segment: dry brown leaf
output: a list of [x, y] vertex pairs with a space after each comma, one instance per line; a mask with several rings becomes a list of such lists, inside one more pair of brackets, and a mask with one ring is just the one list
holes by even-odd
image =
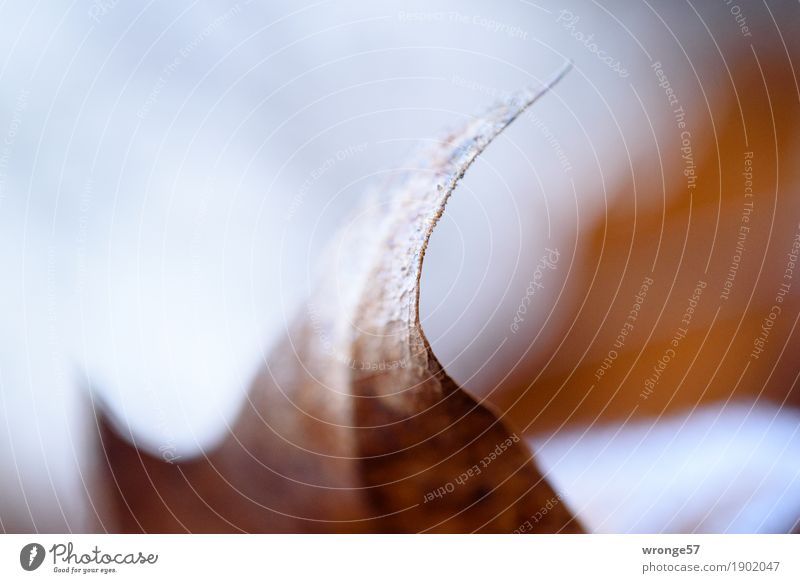
[[[355, 225], [345, 230], [331, 249], [330, 265], [305, 313], [299, 317], [252, 386], [250, 399], [224, 443], [205, 457], [189, 462], [169, 463], [136, 448], [134, 435], [122, 440], [119, 429], [101, 418], [100, 429], [105, 460], [100, 527], [112, 531], [145, 532], [514, 532], [580, 532], [579, 524], [537, 469], [525, 444], [491, 411], [459, 388], [438, 363], [421, 329], [418, 309], [422, 263], [429, 239], [449, 197], [468, 167], [495, 137], [565, 74], [566, 68], [538, 91], [525, 91], [469, 122], [422, 152], [416, 163], [389, 184], [383, 205], [374, 197], [367, 201]], [[340, 301], [333, 301], [334, 289], [341, 293]]]

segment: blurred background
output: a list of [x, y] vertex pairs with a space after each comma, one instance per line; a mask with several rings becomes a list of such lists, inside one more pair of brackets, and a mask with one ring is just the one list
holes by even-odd
[[797, 322], [800, 315], [800, 87], [800, 5], [796, 2], [582, 2], [474, 1], [155, 2], [133, 5], [112, 0], [81, 0], [69, 4], [5, 2], [0, 12], [0, 531], [79, 531], [86, 527], [86, 467], [91, 467], [92, 400], [101, 399], [152, 451], [186, 460], [218, 443], [235, 417], [252, 378], [313, 284], [319, 254], [367, 189], [404, 163], [414, 148], [515, 90], [545, 81], [568, 60], [575, 64], [568, 76], [495, 142], [470, 170], [432, 238], [422, 281], [423, 326], [441, 363], [466, 390], [494, 405], [510, 425], [530, 440], [543, 471], [592, 532], [790, 532], [800, 518], [800, 406]]

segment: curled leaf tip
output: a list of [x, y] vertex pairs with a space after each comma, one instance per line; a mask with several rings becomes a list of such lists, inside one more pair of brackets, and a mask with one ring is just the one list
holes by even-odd
[[224, 443], [201, 458], [174, 463], [137, 450], [105, 424], [101, 425], [107, 464], [104, 484], [111, 503], [101, 520], [113, 530], [159, 532], [474, 532], [514, 532], [548, 508], [545, 519], [537, 520], [533, 532], [580, 532], [579, 524], [536, 467], [527, 445], [490, 410], [467, 394], [448, 376], [434, 355], [419, 322], [420, 273], [430, 237], [456, 185], [474, 160], [506, 127], [568, 72], [569, 63], [539, 89], [527, 89], [463, 124], [423, 150], [378, 197], [371, 197], [334, 242], [319, 287], [253, 384], [248, 402]]

